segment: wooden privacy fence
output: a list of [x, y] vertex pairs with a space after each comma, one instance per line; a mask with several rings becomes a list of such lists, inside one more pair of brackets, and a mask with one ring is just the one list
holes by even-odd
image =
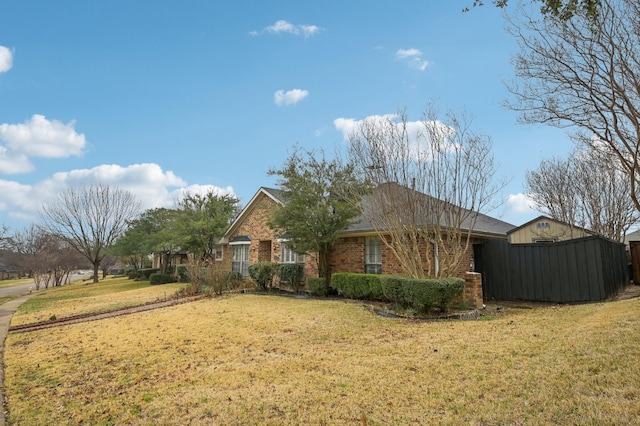
[[490, 240], [474, 246], [474, 251], [476, 271], [482, 274], [484, 299], [540, 301], [561, 303], [595, 301], [605, 299], [616, 294], [629, 283], [627, 259], [624, 245], [598, 236], [591, 236], [579, 239], [547, 244], [511, 244], [503, 240]]

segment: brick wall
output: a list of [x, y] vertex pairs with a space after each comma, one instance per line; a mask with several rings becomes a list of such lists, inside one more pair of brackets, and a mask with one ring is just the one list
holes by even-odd
[[[344, 272], [365, 273], [365, 236], [358, 237], [347, 237], [338, 239], [333, 247], [329, 262], [331, 273]], [[458, 303], [462, 300], [466, 302], [472, 307], [482, 307], [483, 302], [481, 278], [480, 274], [476, 273], [469, 274], [469, 270], [473, 262], [473, 244], [482, 241], [478, 239], [473, 239], [462, 261], [454, 275], [461, 278], [465, 279], [465, 289], [462, 298], [454, 303]], [[391, 249], [383, 242], [381, 251], [382, 257], [382, 273], [402, 275], [404, 272], [400, 263]], [[426, 242], [420, 247], [423, 252], [428, 250]], [[433, 261], [433, 250], [429, 248], [432, 263]], [[427, 271], [428, 266], [425, 261], [423, 268]]]
[[474, 272], [466, 272], [464, 275], [465, 284], [462, 297], [453, 301], [452, 306], [454, 306], [462, 301], [466, 302], [469, 306], [469, 307], [478, 309], [483, 307], [482, 277], [480, 273]]
[[[275, 201], [263, 193], [260, 193], [248, 210], [244, 212], [242, 220], [228, 237], [231, 241], [234, 237], [243, 236], [249, 236], [251, 239], [249, 246], [249, 265], [261, 261], [281, 262], [281, 244], [278, 240], [279, 238], [267, 224], [271, 214], [278, 205]], [[315, 253], [305, 255], [305, 276], [318, 276], [317, 261], [317, 257]], [[223, 259], [224, 265], [230, 269], [233, 254], [233, 250], [232, 246], [226, 245], [223, 250]]]

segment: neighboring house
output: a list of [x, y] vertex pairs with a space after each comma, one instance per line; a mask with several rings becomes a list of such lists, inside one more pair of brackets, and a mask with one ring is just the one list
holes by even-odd
[[0, 280], [10, 279], [14, 278], [18, 278], [20, 275], [20, 269], [0, 262]]
[[625, 235], [625, 237], [624, 242], [628, 249], [629, 248], [630, 242], [633, 241], [640, 241], [640, 229], [637, 230], [632, 232]]
[[513, 244], [540, 243], [550, 243], [575, 239], [595, 235], [597, 234], [589, 230], [542, 215], [526, 223], [507, 232], [509, 242]]
[[170, 270], [174, 269], [177, 265], [183, 265], [188, 263], [188, 257], [187, 253], [179, 249], [172, 251], [168, 253], [164, 252], [157, 252], [153, 253], [152, 268], [165, 269], [165, 267]]
[[[285, 204], [280, 190], [261, 187], [249, 202], [224, 235], [221, 256], [218, 260], [235, 272], [240, 272], [244, 276], [248, 275], [248, 266], [258, 261], [269, 261], [283, 263], [299, 262], [305, 264], [305, 276], [317, 276], [316, 253], [299, 254], [293, 253], [286, 247], [286, 238], [273, 232], [266, 223], [274, 209]], [[379, 237], [373, 226], [362, 217], [353, 225], [339, 233], [339, 237], [332, 249], [329, 260], [330, 273], [341, 272], [399, 274], [403, 272], [398, 261]], [[473, 243], [479, 243], [487, 239], [507, 239], [507, 232], [515, 226], [479, 213], [472, 233]], [[473, 248], [470, 244], [468, 261], [461, 265], [460, 276], [473, 268]]]

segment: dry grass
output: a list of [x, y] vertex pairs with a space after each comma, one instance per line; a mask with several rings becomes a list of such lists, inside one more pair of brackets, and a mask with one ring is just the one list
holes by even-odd
[[8, 336], [5, 358], [5, 379], [10, 424], [31, 425], [51, 424], [140, 425], [351, 424], [385, 425], [424, 424], [616, 424], [640, 424], [640, 298], [612, 303], [527, 310], [510, 309], [506, 314], [487, 321], [419, 323], [375, 316], [358, 304], [247, 295], [236, 295], [101, 321]]
[[124, 278], [108, 278], [97, 283], [79, 281], [60, 287], [51, 288], [26, 301], [13, 316], [11, 325], [19, 325], [49, 320], [53, 316], [60, 318], [94, 312], [100, 312], [148, 303], [160, 299], [173, 296], [178, 289], [185, 286], [185, 284], [168, 284], [151, 286], [148, 281], [135, 281]]

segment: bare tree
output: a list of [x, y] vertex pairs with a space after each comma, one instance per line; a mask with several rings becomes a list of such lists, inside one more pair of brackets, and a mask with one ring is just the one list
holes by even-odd
[[0, 250], [5, 249], [7, 248], [8, 238], [7, 236], [9, 232], [9, 228], [5, 225], [4, 224], [0, 226]]
[[109, 270], [116, 265], [117, 265], [120, 259], [116, 256], [110, 255], [105, 255], [102, 260], [100, 264], [101, 270], [102, 268], [102, 277], [103, 279], [107, 277], [108, 273]]
[[510, 20], [509, 30], [519, 43], [521, 51], [514, 60], [517, 82], [508, 87], [516, 99], [507, 106], [521, 113], [520, 120], [525, 123], [544, 123], [559, 127], [571, 127], [574, 131], [575, 140], [593, 150], [605, 146], [618, 166], [625, 174], [635, 208], [640, 211], [639, 192], [640, 106], [640, 3], [636, 0], [600, 0], [598, 14], [590, 15], [580, 10], [569, 20], [533, 17], [524, 11]]
[[127, 221], [137, 216], [140, 210], [139, 201], [128, 191], [105, 185], [93, 185], [82, 187], [72, 187], [62, 193], [54, 203], [43, 206], [41, 215], [42, 219], [41, 227], [46, 231], [57, 236], [68, 243], [93, 265], [93, 283], [98, 282], [98, 276], [99, 266], [105, 255], [107, 250], [126, 229]]
[[67, 243], [33, 225], [28, 228], [17, 231], [7, 239], [8, 248], [11, 253], [10, 258], [12, 263], [18, 266], [33, 278], [36, 288], [61, 285], [68, 279], [70, 272], [77, 268], [82, 259]]
[[573, 233], [573, 224], [588, 229], [611, 239], [622, 242], [628, 229], [640, 220], [640, 212], [634, 208], [626, 175], [606, 150], [588, 149], [575, 150], [566, 160], [556, 158], [543, 161], [538, 170], [526, 172], [526, 190], [536, 209], [541, 212], [571, 225], [569, 233]]
[[406, 273], [414, 277], [453, 276], [468, 259], [473, 230], [479, 213], [488, 210], [501, 185], [493, 183], [496, 170], [491, 152], [491, 142], [489, 137], [472, 133], [469, 129], [469, 121], [451, 112], [445, 114], [441, 122], [439, 112], [432, 108], [424, 114], [422, 122], [410, 123], [405, 114], [366, 119], [350, 137], [349, 159], [375, 188], [371, 194], [362, 198], [363, 214], [397, 258]]

